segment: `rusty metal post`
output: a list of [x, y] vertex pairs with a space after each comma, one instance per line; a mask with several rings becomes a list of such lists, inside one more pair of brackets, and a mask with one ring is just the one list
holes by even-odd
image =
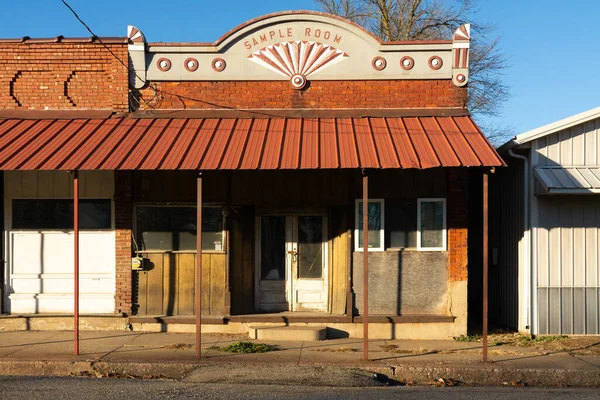
[[76, 169], [73, 174], [73, 213], [74, 257], [74, 354], [79, 356], [79, 177], [78, 172]]
[[483, 362], [487, 362], [488, 356], [488, 259], [488, 211], [488, 180], [489, 176], [486, 170], [483, 175], [483, 330], [482, 334], [483, 352]]
[[197, 229], [196, 236], [197, 234], [196, 265], [196, 274], [195, 297], [196, 329], [196, 353], [195, 355], [197, 359], [201, 359], [201, 319], [202, 299], [201, 301], [202, 293], [201, 294], [202, 286], [202, 201], [202, 173], [199, 171], [197, 179]]
[[369, 211], [368, 202], [368, 176], [366, 170], [362, 171], [363, 194], [362, 198], [363, 204], [363, 218], [362, 222], [363, 230], [363, 360], [368, 361], [368, 227], [368, 209]]

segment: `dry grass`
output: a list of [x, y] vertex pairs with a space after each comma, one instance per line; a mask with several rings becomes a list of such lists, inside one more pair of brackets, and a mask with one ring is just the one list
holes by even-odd
[[338, 348], [327, 348], [317, 349], [313, 351], [324, 352], [344, 352], [351, 353], [358, 352], [359, 350], [354, 348], [348, 347], [342, 347]]
[[420, 346], [418, 350], [411, 349], [403, 349], [398, 346], [393, 344], [383, 344], [379, 347], [384, 351], [390, 352], [396, 354], [420, 354], [435, 353], [439, 353], [439, 350], [434, 350], [426, 349]]
[[530, 336], [514, 332], [500, 332], [489, 335], [489, 343], [498, 346], [520, 347], [545, 352], [570, 352], [581, 355], [600, 355], [600, 338], [587, 336], [566, 336], [562, 335], [558, 336], [538, 336], [534, 338]]
[[165, 346], [166, 349], [185, 350], [186, 350], [190, 349], [194, 347], [194, 345], [189, 344], [175, 343], [177, 344], [172, 344]]

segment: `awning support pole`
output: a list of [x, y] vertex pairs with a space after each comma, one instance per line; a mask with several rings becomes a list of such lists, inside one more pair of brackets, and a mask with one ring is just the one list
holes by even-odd
[[78, 172], [76, 169], [73, 174], [73, 204], [74, 246], [74, 354], [79, 356], [79, 179]]
[[196, 234], [197, 238], [196, 261], [196, 275], [195, 298], [196, 328], [196, 353], [195, 355], [197, 359], [201, 359], [201, 324], [202, 294], [201, 292], [202, 288], [202, 205], [203, 201], [202, 196], [202, 172], [199, 172], [197, 179], [197, 230]]
[[483, 175], [483, 330], [482, 334], [483, 352], [483, 362], [487, 362], [488, 358], [488, 259], [489, 261], [488, 252], [488, 194], [488, 180], [489, 176], [486, 170]]
[[368, 204], [368, 176], [366, 170], [362, 169], [363, 194], [362, 198], [363, 204], [363, 218], [362, 222], [363, 232], [363, 308], [363, 360], [367, 361], [368, 359], [368, 295], [368, 220], [369, 209]]

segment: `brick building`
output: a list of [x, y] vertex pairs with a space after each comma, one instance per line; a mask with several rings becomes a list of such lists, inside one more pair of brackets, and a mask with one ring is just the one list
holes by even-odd
[[[361, 28], [345, 20], [314, 12], [288, 12], [264, 16], [235, 28], [214, 43], [148, 43], [140, 30], [130, 26], [127, 38], [0, 40], [0, 168], [3, 172], [4, 272], [3, 311], [9, 313], [70, 313], [73, 308], [73, 183], [79, 186], [80, 307], [83, 313], [124, 313], [134, 324], [152, 321], [170, 322], [165, 316], [178, 316], [177, 323], [193, 322], [196, 289], [202, 287], [201, 308], [209, 329], [239, 331], [254, 323], [320, 324], [357, 337], [364, 312], [363, 202], [367, 204], [369, 311], [379, 337], [414, 338], [442, 338], [466, 333], [470, 178], [503, 163], [466, 110], [468, 74], [469, 26], [461, 26], [449, 41], [383, 43]], [[142, 258], [141, 267], [132, 271], [132, 257]], [[196, 278], [200, 267], [202, 286]]]

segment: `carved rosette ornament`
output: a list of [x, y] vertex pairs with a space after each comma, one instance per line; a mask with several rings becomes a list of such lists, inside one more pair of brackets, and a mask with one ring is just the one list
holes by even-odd
[[292, 41], [279, 43], [266, 47], [251, 54], [247, 59], [283, 76], [289, 77], [292, 88], [297, 89], [303, 89], [306, 85], [311, 74], [324, 69], [341, 61], [349, 56], [345, 53], [335, 48], [325, 44], [306, 41]]

